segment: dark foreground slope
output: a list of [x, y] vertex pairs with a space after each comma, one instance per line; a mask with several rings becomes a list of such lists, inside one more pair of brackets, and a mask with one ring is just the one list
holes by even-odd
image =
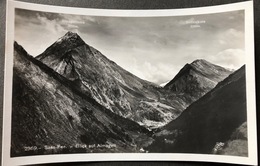
[[[231, 136], [242, 123], [246, 122], [247, 118], [246, 111], [246, 96], [245, 73], [245, 65], [217, 85], [214, 89], [192, 104], [175, 120], [163, 127], [160, 132], [156, 133], [155, 142], [148, 148], [150, 152], [163, 152], [198, 153], [215, 153], [214, 148], [218, 148], [224, 144], [221, 144], [232, 140]], [[245, 150], [247, 152], [247, 146], [244, 146]], [[228, 154], [227, 150], [224, 154]], [[246, 140], [246, 137], [242, 138]], [[229, 152], [229, 154], [233, 154]]]
[[79, 152], [135, 152], [145, 145], [142, 141], [149, 142], [149, 131], [143, 127], [132, 121], [124, 118], [113, 113], [98, 103], [90, 97], [90, 94], [82, 93], [75, 82], [71, 81], [60, 75], [50, 68], [39, 61], [28, 55], [22, 47], [15, 43], [14, 48], [14, 62], [13, 85], [12, 120], [12, 129], [11, 152], [12, 156], [18, 156], [34, 154], [68, 153]]

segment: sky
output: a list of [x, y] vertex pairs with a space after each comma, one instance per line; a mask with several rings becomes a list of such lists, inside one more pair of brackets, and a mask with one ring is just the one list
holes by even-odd
[[157, 84], [161, 84], [170, 81], [186, 63], [190, 63], [197, 59], [204, 59], [212, 63], [231, 69], [238, 69], [245, 63], [244, 40], [244, 11], [238, 11], [212, 14], [181, 16], [153, 17], [113, 17], [91, 16], [41, 12], [20, 9], [16, 9], [15, 16], [15, 39], [19, 44], [23, 46], [28, 53], [34, 56], [41, 54], [44, 50], [69, 31], [78, 33], [85, 42], [98, 50], [108, 58], [130, 72], [143, 79]]

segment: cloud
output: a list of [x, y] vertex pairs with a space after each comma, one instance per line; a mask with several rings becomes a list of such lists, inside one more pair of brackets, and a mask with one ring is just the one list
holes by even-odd
[[245, 36], [244, 35], [244, 33], [235, 29], [236, 28], [231, 28], [227, 30], [224, 34], [224, 36], [228, 38], [228, 37], [232, 37], [235, 38], [233, 37], [237, 38]]
[[244, 46], [244, 31], [237, 30], [236, 28], [228, 28], [230, 29], [226, 29], [223, 31], [218, 33], [218, 35], [216, 35], [216, 37], [219, 41], [219, 44], [221, 44], [222, 49], [235, 48], [243, 48]]
[[60, 24], [60, 22], [54, 19], [55, 20], [49, 20], [48, 18], [38, 15], [37, 16], [38, 21], [39, 19], [40, 25], [38, 26], [41, 26], [45, 28], [45, 29], [48, 33], [48, 34], [52, 35], [54, 34], [58, 34], [66, 32], [66, 31]]
[[[30, 54], [35, 56], [40, 54], [41, 53], [54, 42], [60, 37], [66, 33], [67, 31], [60, 23], [60, 19], [53, 19], [55, 18], [49, 19], [48, 17], [51, 17], [50, 14], [47, 18], [46, 15], [37, 13], [29, 12], [27, 13], [29, 14], [16, 15], [15, 18], [15, 40], [23, 46], [28, 52]], [[32, 13], [29, 17], [26, 16]]]
[[240, 49], [227, 49], [218, 53], [210, 59], [213, 63], [220, 64], [224, 67], [227, 67], [231, 69], [236, 69], [240, 68], [244, 63], [245, 65], [245, 54], [244, 50]]
[[151, 82], [155, 83], [159, 85], [166, 82], [167, 81], [169, 81], [174, 78], [175, 75], [179, 70], [171, 64], [161, 63], [153, 64], [152, 62], [146, 61], [140, 63], [139, 64], [135, 58], [133, 61], [133, 65], [128, 69], [130, 72], [135, 73], [135, 75], [145, 80], [149, 80]]

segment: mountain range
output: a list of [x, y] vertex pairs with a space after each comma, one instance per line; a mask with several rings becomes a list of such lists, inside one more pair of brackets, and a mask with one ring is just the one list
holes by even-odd
[[[205, 114], [205, 120], [212, 116], [209, 111], [205, 113], [199, 112], [200, 108], [192, 105], [203, 102], [208, 103], [210, 109], [215, 104], [221, 105], [217, 97], [209, 101], [204, 101], [205, 96], [211, 94], [217, 89], [233, 93], [230, 89], [224, 89], [224, 81], [228, 80], [233, 83], [238, 74], [230, 74], [234, 72], [201, 59], [185, 65], [175, 77], [163, 87], [142, 79], [127, 71], [109, 59], [96, 49], [84, 42], [77, 33], [68, 32], [49, 47], [41, 54], [35, 57], [31, 56], [18, 43], [14, 43], [13, 91], [12, 122], [12, 156], [36, 154], [86, 152], [141, 152], [144, 148], [151, 152], [155, 151], [157, 144], [164, 144], [159, 140], [172, 137], [172, 132], [177, 130], [183, 133], [187, 132], [192, 135], [191, 126], [185, 125], [187, 121], [186, 114], [195, 114], [191, 117], [200, 117]], [[239, 115], [229, 115], [244, 117], [244, 120], [238, 120], [225, 135], [226, 142], [230, 133], [245, 122], [246, 116], [239, 111]], [[182, 134], [171, 139], [187, 141], [183, 137], [188, 139], [190, 135]], [[211, 123], [194, 118], [194, 125]], [[209, 150], [205, 147], [200, 149], [205, 154]], [[241, 101], [235, 98], [235, 102], [240, 102], [245, 99], [241, 97]], [[227, 98], [226, 102], [222, 102], [228, 104], [231, 98]], [[201, 138], [208, 132], [201, 132]], [[174, 149], [178, 150], [178, 146], [174, 143]], [[221, 115], [226, 113], [219, 113], [223, 119], [228, 119]], [[169, 150], [162, 148], [163, 153]], [[245, 84], [245, 80], [241, 80], [241, 84]], [[210, 143], [210, 149], [213, 144], [215, 140]], [[218, 96], [223, 93], [213, 93]], [[232, 89], [239, 90], [239, 86]], [[229, 107], [233, 111], [233, 104]], [[178, 127], [171, 127], [181, 123]], [[182, 150], [182, 143], [178, 144]], [[195, 111], [190, 111], [193, 106]], [[185, 152], [190, 150], [183, 148]]]
[[[187, 66], [192, 66], [188, 69], [185, 68], [180, 72], [183, 76], [179, 79], [175, 78], [164, 87], [166, 88], [162, 88], [150, 82], [141, 79], [117, 65], [116, 63], [106, 58], [104, 55], [94, 48], [85, 43], [77, 33], [68, 32], [36, 58], [51, 68], [58, 73], [70, 80], [75, 82], [80, 88], [82, 92], [90, 95], [99, 103], [118, 115], [131, 119], [148, 128], [156, 128], [164, 125], [175, 118], [192, 102], [200, 97], [215, 86], [217, 82], [222, 80], [232, 72], [229, 70], [209, 63], [204, 60], [198, 60]], [[177, 91], [173, 90], [173, 86], [183, 86], [183, 82], [186, 81], [185, 78], [189, 80], [186, 89], [183, 88]], [[193, 93], [193, 88], [197, 89], [197, 91]], [[204, 69], [209, 68], [207, 72]], [[183, 91], [187, 92], [184, 95]]]

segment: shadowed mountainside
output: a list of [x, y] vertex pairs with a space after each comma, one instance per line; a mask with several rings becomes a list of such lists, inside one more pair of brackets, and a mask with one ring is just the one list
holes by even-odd
[[[219, 143], [224, 143], [228, 141], [235, 130], [247, 120], [246, 107], [246, 97], [245, 66], [243, 66], [220, 83], [212, 90], [195, 102], [190, 105], [178, 118], [164, 126], [155, 135], [155, 142], [150, 146], [148, 148], [150, 152], [198, 153], [211, 153], [215, 146]], [[226, 154], [232, 155], [231, 152], [226, 151]], [[247, 146], [243, 147], [247, 149]]]

